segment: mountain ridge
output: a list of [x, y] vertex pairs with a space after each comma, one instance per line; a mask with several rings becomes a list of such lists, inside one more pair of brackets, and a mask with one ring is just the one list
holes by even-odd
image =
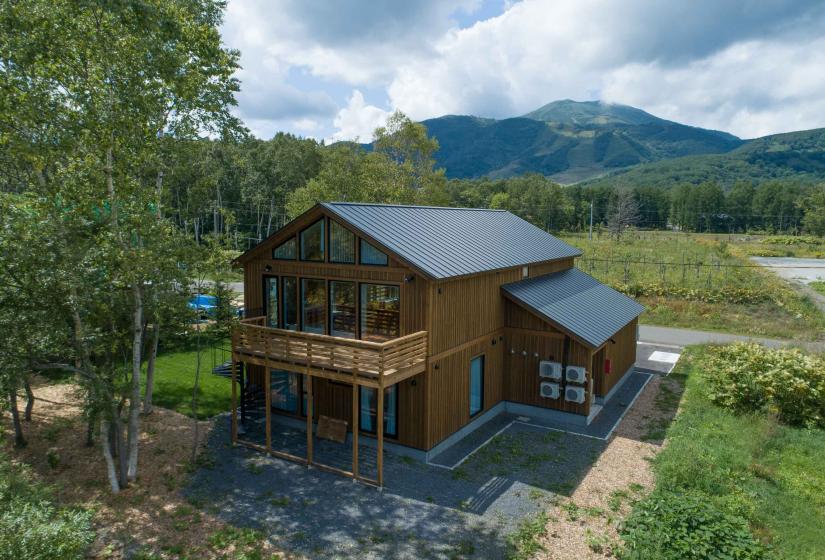
[[590, 179], [606, 173], [644, 163], [688, 155], [727, 152], [740, 146], [744, 141], [726, 132], [703, 129], [665, 120], [630, 106], [593, 101], [560, 100], [549, 103], [522, 116], [503, 119], [495, 119], [464, 115], [448, 115], [423, 121], [430, 135], [438, 139], [441, 147], [435, 157], [438, 165], [445, 168], [448, 176], [456, 178], [505, 177], [530, 172], [542, 173], [564, 184]]

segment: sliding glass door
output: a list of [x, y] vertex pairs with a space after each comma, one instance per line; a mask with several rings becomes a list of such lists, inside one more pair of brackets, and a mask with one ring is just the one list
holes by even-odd
[[273, 409], [280, 410], [298, 414], [299, 377], [297, 373], [281, 370], [276, 370], [272, 369], [270, 373], [271, 379], [271, 405]]
[[[360, 409], [359, 413], [360, 421], [360, 427], [363, 431], [375, 433], [377, 429], [377, 389], [361, 386], [360, 389]], [[397, 410], [398, 404], [397, 385], [393, 385], [384, 390], [384, 435], [397, 437]]]
[[396, 338], [400, 335], [400, 286], [373, 284], [361, 284], [360, 321], [361, 339], [380, 342]]
[[356, 338], [356, 286], [355, 282], [338, 281], [330, 281], [329, 285], [330, 297], [330, 335], [339, 337]]
[[278, 327], [278, 317], [279, 309], [278, 304], [279, 300], [278, 295], [278, 277], [272, 276], [264, 277], [265, 304], [266, 326], [276, 328]]

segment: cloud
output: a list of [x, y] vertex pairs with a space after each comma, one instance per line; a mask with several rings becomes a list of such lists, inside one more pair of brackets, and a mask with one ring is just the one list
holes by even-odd
[[340, 110], [334, 119], [333, 123], [337, 130], [327, 141], [332, 142], [347, 140], [356, 141], [367, 143], [373, 140], [373, 133], [376, 128], [385, 124], [390, 113], [378, 107], [366, 103], [362, 93], [354, 89], [346, 107]]
[[[396, 108], [419, 120], [452, 113], [502, 118], [523, 114], [555, 99], [602, 99], [637, 106], [659, 116], [700, 126], [723, 129], [747, 136], [825, 125], [821, 99], [825, 99], [821, 56], [825, 25], [825, 3], [815, 0], [695, 0], [691, 2], [662, 2], [658, 0], [525, 0], [521, 2], [474, 0], [399, 2], [391, 0], [343, 0], [339, 3], [316, 0], [230, 0], [223, 33], [227, 44], [242, 50], [240, 110], [245, 119], [294, 127], [312, 121], [312, 134], [327, 138], [368, 137], [378, 117]], [[366, 103], [362, 91], [371, 100], [387, 96], [383, 106]], [[473, 13], [485, 19], [473, 23]]]

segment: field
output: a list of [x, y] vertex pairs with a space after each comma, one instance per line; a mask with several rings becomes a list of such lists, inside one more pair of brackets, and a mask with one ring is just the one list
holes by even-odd
[[[749, 255], [815, 256], [825, 253], [825, 244], [809, 243], [793, 243], [782, 237], [760, 237], [739, 235], [689, 234], [673, 232], [629, 232], [618, 242], [603, 234], [589, 241], [586, 234], [562, 235], [564, 240], [581, 249], [585, 255], [576, 262], [578, 267], [621, 291], [639, 299], [648, 308], [641, 321], [648, 324], [730, 332], [758, 336], [815, 340], [825, 331], [825, 317], [808, 298], [801, 295], [785, 282], [748, 260]], [[815, 242], [816, 238], [798, 238]]]
[[[172, 410], [193, 417], [191, 405], [197, 357], [197, 351], [190, 349], [182, 349], [160, 354], [157, 359], [155, 373], [155, 385], [153, 393], [153, 403], [158, 406]], [[204, 419], [229, 410], [231, 397], [231, 385], [229, 380], [212, 374], [212, 368], [225, 360], [220, 353], [213, 354], [208, 343], [204, 343], [204, 348], [201, 352], [201, 371], [199, 383], [198, 406], [198, 417]]]
[[705, 394], [699, 373], [702, 366], [703, 348], [687, 349], [671, 377], [686, 385], [677, 420], [667, 430], [667, 445], [654, 461], [657, 484], [655, 492], [668, 496], [696, 496], [723, 511], [746, 519], [751, 529], [759, 539], [770, 546], [779, 558], [809, 559], [822, 558], [825, 545], [825, 473], [820, 466], [825, 463], [825, 431], [787, 427], [766, 415], [736, 415], [712, 404]]

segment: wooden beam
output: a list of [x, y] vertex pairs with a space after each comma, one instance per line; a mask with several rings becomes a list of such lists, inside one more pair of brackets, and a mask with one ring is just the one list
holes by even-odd
[[504, 330], [500, 328], [475, 338], [460, 345], [441, 352], [428, 358], [432, 364], [433, 363], [453, 354], [462, 351], [483, 341], [489, 339], [497, 338], [503, 334]]
[[382, 382], [377, 390], [377, 428], [377, 480], [379, 488], [383, 487], [383, 455], [384, 433], [384, 390], [383, 383]]
[[232, 392], [231, 401], [231, 442], [236, 445], [237, 441], [237, 375], [236, 356], [234, 352], [232, 352], [231, 357], [232, 362], [231, 365], [231, 394]]
[[307, 408], [306, 412], [307, 420], [307, 464], [310, 465], [313, 461], [313, 386], [312, 377], [309, 373], [309, 369], [308, 367], [306, 372], [307, 390]]
[[360, 389], [357, 383], [356, 374], [353, 374], [352, 393], [352, 424], [351, 428], [352, 434], [352, 468], [353, 476], [357, 479], [359, 475], [359, 450], [358, 445], [359, 427], [359, 397], [358, 393]]
[[265, 443], [267, 451], [272, 451], [271, 438], [271, 369], [266, 367], [265, 374]]

